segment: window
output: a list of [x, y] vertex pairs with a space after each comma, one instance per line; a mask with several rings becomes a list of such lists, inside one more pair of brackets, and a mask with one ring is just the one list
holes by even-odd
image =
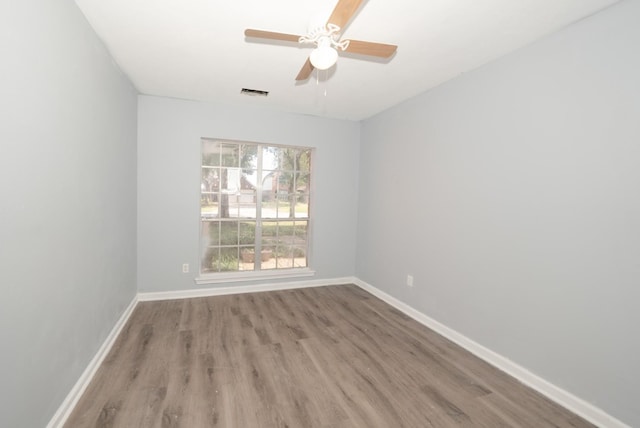
[[200, 274], [213, 277], [226, 272], [279, 272], [300, 270], [308, 267], [309, 227], [311, 220], [309, 216], [312, 148], [281, 146], [212, 139], [202, 139], [201, 184], [201, 261]]

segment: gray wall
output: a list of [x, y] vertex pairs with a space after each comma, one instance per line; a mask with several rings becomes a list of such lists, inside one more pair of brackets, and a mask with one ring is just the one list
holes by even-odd
[[[198, 288], [194, 282], [199, 266], [199, 243], [200, 137], [210, 137], [278, 144], [310, 146], [316, 148], [315, 154], [312, 211], [314, 233], [312, 243], [312, 268], [317, 272], [314, 280], [354, 275], [355, 265], [357, 189], [360, 124], [356, 122], [334, 120], [277, 112], [257, 107], [253, 109], [144, 96], [140, 96], [138, 114], [138, 285], [140, 292], [182, 290]], [[185, 261], [191, 265], [191, 273], [183, 274], [180, 268]]]
[[113, 64], [108, 54], [72, 0], [54, 1], [21, 0], [1, 3], [0, 14], [2, 64], [0, 68], [0, 196], [0, 344], [0, 427], [42, 427], [52, 417], [135, 294], [135, 184], [136, 92]]
[[[640, 66], [640, 2], [627, 0], [507, 57], [458, 78], [372, 118], [362, 124], [357, 276], [487, 347], [634, 426], [640, 426], [640, 409], [638, 405], [640, 298]], [[415, 275], [415, 288], [404, 285], [408, 273]]]

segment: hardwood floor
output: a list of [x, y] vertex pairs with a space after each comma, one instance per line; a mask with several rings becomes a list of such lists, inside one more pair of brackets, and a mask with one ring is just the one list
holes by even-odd
[[347, 285], [169, 301], [140, 303], [64, 427], [291, 427], [367, 427], [434, 427], [465, 426], [490, 427], [592, 427], [589, 423], [552, 402], [354, 285]]

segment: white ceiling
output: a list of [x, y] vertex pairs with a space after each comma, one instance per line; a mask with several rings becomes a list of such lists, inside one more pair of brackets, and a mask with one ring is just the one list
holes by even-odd
[[[326, 72], [314, 71], [310, 79], [300, 85], [294, 79], [312, 49], [285, 43], [265, 43], [244, 39], [244, 29], [251, 28], [303, 35], [313, 22], [325, 22], [338, 0], [75, 0], [89, 22], [108, 47], [116, 62], [143, 94], [245, 105], [262, 105], [285, 111], [352, 120], [364, 119], [467, 71], [471, 70], [610, 5], [618, 0], [367, 0], [343, 33], [343, 37], [399, 45], [396, 54], [388, 61], [355, 59], [342, 54], [335, 67]], [[240, 95], [241, 87], [270, 91], [267, 98]]]

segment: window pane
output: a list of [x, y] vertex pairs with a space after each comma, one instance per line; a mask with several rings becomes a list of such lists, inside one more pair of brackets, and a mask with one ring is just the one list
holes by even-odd
[[236, 167], [236, 168], [240, 166], [239, 159], [239, 154], [240, 148], [238, 145], [222, 144], [220, 149], [221, 155], [221, 165], [229, 167]]
[[[257, 217], [257, 212], [256, 203], [248, 204], [250, 203], [240, 203], [239, 206], [239, 217], [241, 218], [245, 218], [256, 219]], [[245, 195], [241, 195], [241, 198], [246, 198], [247, 196]]]
[[276, 251], [276, 247], [272, 245], [267, 245], [265, 246], [263, 241], [263, 248], [261, 262], [261, 269], [263, 270], [276, 269], [276, 262], [277, 256]]
[[219, 258], [219, 248], [214, 248], [206, 247], [203, 249], [203, 253], [201, 263], [201, 270], [203, 273], [208, 272], [217, 272], [218, 270], [213, 268], [213, 264], [214, 260]]
[[273, 246], [277, 244], [278, 224], [277, 222], [267, 221], [262, 222], [262, 232], [261, 236], [262, 240], [262, 247], [268, 247]]
[[295, 218], [309, 218], [309, 206], [308, 202], [309, 198], [309, 195], [302, 194], [297, 196], [297, 201], [295, 204]]
[[292, 267], [293, 265], [293, 260], [291, 257], [287, 256], [282, 256], [277, 259], [277, 261], [276, 268], [283, 269], [283, 268], [287, 269]]
[[[277, 175], [272, 171], [262, 171], [261, 185], [264, 193], [274, 195], [277, 190]], [[265, 198], [263, 195], [263, 201]]]
[[239, 195], [235, 194], [230, 194], [229, 196], [228, 194], [229, 207], [228, 214], [228, 218], [239, 218], [240, 216], [240, 206], [238, 202], [239, 199]]
[[296, 170], [302, 172], [306, 172], [306, 173], [310, 172], [311, 154], [311, 149], [302, 149], [297, 162], [296, 166]]
[[291, 204], [294, 200], [294, 196], [284, 195], [279, 195], [278, 198], [279, 201], [278, 206], [278, 218], [283, 219], [293, 219], [295, 216], [295, 203]]
[[310, 174], [306, 173], [296, 173], [295, 188], [297, 193], [309, 193], [310, 185]]
[[202, 181], [202, 185], [204, 185], [204, 188], [200, 187], [202, 191], [214, 192], [219, 190], [220, 169], [216, 167], [203, 166], [201, 170]]
[[275, 216], [278, 218], [289, 218], [289, 203], [290, 197], [285, 193], [279, 193], [276, 197], [277, 204], [274, 208], [275, 212]]
[[202, 166], [220, 166], [220, 143], [215, 141], [206, 140], [202, 140]]
[[237, 218], [239, 216], [238, 199], [238, 195], [240, 192], [240, 168], [220, 168], [220, 199], [219, 216], [222, 218], [229, 218], [233, 217]]
[[251, 189], [245, 189], [243, 188], [238, 196], [238, 200], [239, 216], [242, 218], [250, 218], [255, 219], [257, 214], [256, 212], [257, 194], [255, 188]]
[[239, 245], [249, 245], [253, 246], [255, 243], [255, 229], [256, 227], [255, 222], [239, 222]]
[[209, 220], [218, 217], [218, 203], [211, 201], [217, 199], [216, 195], [201, 195], [201, 220]]
[[240, 167], [244, 169], [257, 169], [258, 146], [253, 144], [241, 144], [240, 147]]
[[293, 266], [291, 267], [307, 267], [306, 248], [306, 246], [297, 246], [293, 248]]
[[201, 194], [201, 215], [202, 219], [216, 218], [218, 216], [219, 184], [219, 168], [202, 167]]
[[220, 245], [220, 221], [203, 221], [202, 224], [202, 236], [204, 240], [203, 244], [206, 246], [216, 246]]
[[264, 196], [263, 194], [262, 213], [262, 218], [269, 219], [273, 219], [277, 218], [277, 210], [278, 204], [277, 197], [274, 195], [266, 201], [264, 201]]
[[238, 245], [238, 222], [232, 221], [226, 221], [220, 223], [220, 245]]
[[238, 168], [220, 168], [220, 188], [222, 192], [227, 194], [234, 193], [238, 193], [241, 188], [241, 170]]
[[255, 249], [252, 245], [251, 247], [247, 246], [248, 247], [240, 247], [240, 257], [239, 270], [246, 271], [251, 271], [255, 269]]
[[289, 246], [293, 244], [295, 240], [294, 231], [294, 221], [284, 221], [279, 223], [278, 232], [278, 244], [283, 245]]
[[296, 166], [297, 159], [300, 153], [299, 149], [295, 148], [282, 148], [280, 153], [279, 164], [280, 170], [290, 173], [294, 171]]
[[294, 243], [298, 245], [302, 245], [306, 244], [307, 238], [307, 222], [296, 221], [295, 223], [294, 230]]
[[218, 272], [237, 271], [239, 268], [238, 247], [232, 247], [230, 248], [220, 248], [218, 253], [214, 253], [211, 263], [212, 270]]
[[293, 174], [289, 172], [278, 172], [278, 177], [277, 188], [278, 194], [286, 195], [292, 192], [293, 188]]
[[280, 164], [282, 156], [282, 150], [277, 147], [271, 147], [265, 146], [262, 150], [262, 168], [267, 171], [276, 170], [280, 169]]

